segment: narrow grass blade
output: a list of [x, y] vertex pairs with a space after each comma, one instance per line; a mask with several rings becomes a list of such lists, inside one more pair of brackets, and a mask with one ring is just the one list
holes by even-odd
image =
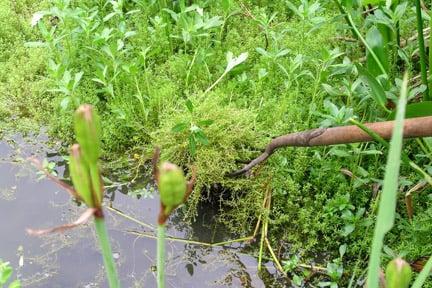
[[393, 131], [386, 168], [384, 180], [383, 190], [380, 201], [378, 214], [374, 234], [369, 262], [367, 278], [367, 287], [372, 288], [378, 288], [379, 280], [379, 275], [381, 252], [383, 245], [384, 236], [392, 227], [394, 223], [398, 183], [398, 179], [401, 160], [403, 133], [403, 125], [407, 94], [408, 77], [405, 73], [397, 110], [396, 122]]
[[420, 273], [417, 277], [411, 288], [421, 288], [422, 286], [425, 282], [427, 278], [430, 274], [432, 270], [432, 257], [430, 257], [426, 264]]
[[418, 41], [420, 58], [421, 72], [422, 83], [426, 86], [426, 92], [425, 90], [423, 99], [426, 100], [431, 100], [430, 94], [429, 96], [428, 81], [427, 77], [426, 58], [423, 30], [423, 21], [422, 17], [421, 12], [420, 0], [415, 0], [416, 12], [417, 21]]

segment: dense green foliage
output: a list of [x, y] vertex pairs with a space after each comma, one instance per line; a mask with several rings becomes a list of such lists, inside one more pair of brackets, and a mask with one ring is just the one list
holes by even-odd
[[[386, 148], [378, 144], [355, 144], [313, 149], [284, 148], [246, 178], [227, 178], [225, 174], [239, 168], [237, 161], [254, 158], [272, 137], [309, 128], [345, 125], [352, 117], [364, 122], [386, 120], [399, 95], [402, 70], [410, 70], [412, 76], [421, 71], [416, 52], [417, 43], [408, 43], [401, 49], [390, 43], [415, 35], [415, 9], [403, 1], [400, 8], [362, 16], [362, 8], [339, 6], [330, 1], [144, 1], [67, 1], [0, 0], [0, 116], [5, 119], [0, 128], [28, 128], [31, 118], [48, 127], [52, 135], [67, 142], [73, 142], [72, 112], [82, 103], [94, 104], [101, 116], [103, 155], [106, 162], [121, 157], [126, 159], [115, 163], [136, 163], [150, 158], [154, 145], [161, 146], [163, 158], [186, 168], [195, 165], [199, 174], [196, 189], [184, 211], [185, 220], [191, 220], [196, 214], [196, 205], [201, 199], [224, 200], [220, 220], [229, 228], [240, 235], [249, 235], [254, 229], [257, 217], [266, 213], [262, 205], [265, 191], [272, 190], [272, 207], [269, 216], [269, 239], [284, 260], [299, 257], [301, 263], [315, 260], [327, 263], [327, 276], [317, 277], [345, 286], [351, 276], [360, 279], [366, 266], [376, 206], [376, 195], [384, 175]], [[407, 219], [402, 192], [398, 203], [395, 227], [386, 238], [385, 245], [410, 260], [429, 255], [432, 248], [427, 236], [432, 230], [429, 188], [415, 197], [415, 215], [411, 224]], [[426, 169], [431, 169], [431, 142], [410, 140], [404, 148], [410, 157]], [[400, 191], [406, 191], [422, 179], [408, 167], [402, 165]], [[352, 28], [340, 14], [340, 9], [346, 9], [364, 42], [352, 38]], [[413, 84], [408, 100], [416, 102], [426, 87]], [[235, 62], [243, 52], [248, 56]], [[301, 272], [295, 268], [290, 270], [294, 274]], [[397, 31], [387, 27], [401, 27]], [[342, 265], [348, 273], [342, 274]]]

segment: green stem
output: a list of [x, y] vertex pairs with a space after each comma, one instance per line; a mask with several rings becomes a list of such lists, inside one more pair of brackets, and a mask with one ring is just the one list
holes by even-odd
[[345, 20], [350, 27], [351, 27], [351, 31], [355, 39], [358, 39], [358, 36], [354, 30], [351, 24], [349, 18], [348, 20], [347, 12], [346, 14], [345, 10], [339, 1], [340, 0], [334, 0], [335, 3], [339, 10], [342, 15], [344, 15]]
[[[432, 38], [430, 34], [429, 39], [429, 70], [431, 74], [432, 64], [432, 55], [431, 51], [432, 47]], [[429, 79], [429, 91], [432, 91], [432, 79], [430, 76]], [[429, 26], [431, 30], [432, 28], [432, 13], [430, 13], [430, 22]]]
[[165, 286], [165, 277], [164, 273], [165, 265], [165, 225], [158, 225], [157, 232], [157, 283], [157, 287], [160, 288], [164, 288]]
[[365, 39], [363, 37], [355, 25], [350, 14], [348, 12], [347, 14], [347, 18], [350, 25], [355, 33], [361, 41], [378, 65], [382, 73], [386, 77], [388, 76], [387, 73], [378, 57], [373, 50], [369, 45]]
[[112, 256], [112, 252], [107, 231], [106, 228], [104, 218], [95, 217], [94, 221], [97, 235], [98, 236], [100, 248], [102, 253], [104, 264], [110, 288], [120, 288], [120, 283], [118, 277], [114, 260]]
[[423, 26], [423, 21], [422, 17], [421, 12], [420, 0], [415, 0], [416, 10], [417, 24], [418, 36], [419, 52], [420, 56], [421, 72], [421, 76], [423, 84], [427, 87], [424, 93], [424, 101], [431, 100], [429, 93], [427, 74], [426, 61], [426, 56], [424, 43]]

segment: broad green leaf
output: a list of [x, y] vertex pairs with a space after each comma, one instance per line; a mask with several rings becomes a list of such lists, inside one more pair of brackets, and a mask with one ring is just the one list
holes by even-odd
[[398, 104], [396, 118], [390, 145], [383, 185], [383, 188], [379, 205], [379, 209], [374, 234], [368, 268], [367, 281], [367, 287], [372, 288], [378, 288], [380, 263], [381, 253], [385, 234], [391, 229], [394, 223], [395, 213], [398, 185], [398, 181], [402, 150], [403, 130], [403, 125], [407, 95], [408, 75], [405, 73], [401, 92], [400, 99]]
[[179, 123], [175, 125], [172, 129], [172, 132], [180, 132], [185, 131], [188, 127], [189, 125], [190, 124], [182, 122], [184, 123]]
[[190, 113], [192, 113], [194, 109], [194, 106], [192, 102], [188, 99], [188, 101], [187, 99], [185, 103], [186, 105], [186, 106]]
[[[366, 41], [375, 54], [378, 58], [385, 70], [388, 74], [389, 68], [388, 51], [387, 44], [384, 38], [379, 30], [373, 25], [369, 30], [366, 35]], [[372, 55], [371, 55], [368, 50], [367, 55], [367, 69], [374, 77], [378, 76], [382, 74], [382, 72], [377, 62]]]
[[356, 65], [357, 68], [364, 81], [368, 84], [371, 90], [371, 94], [372, 98], [378, 103], [376, 104], [380, 105], [384, 110], [389, 111], [386, 107], [387, 100], [386, 95], [384, 89], [381, 84], [377, 81], [375, 77], [370, 74], [368, 70], [364, 69], [361, 65]]
[[204, 145], [208, 145], [209, 143], [209, 142], [205, 134], [200, 130], [193, 134], [195, 134], [195, 139], [200, 143]]
[[377, 5], [385, 3], [385, 0], [363, 0], [361, 1], [363, 6], [370, 5]]
[[214, 123], [214, 121], [210, 119], [206, 119], [208, 120], [203, 120], [198, 122], [197, 124], [201, 126], [206, 127]]
[[[412, 118], [421, 117], [432, 116], [432, 101], [426, 101], [422, 102], [409, 104], [407, 105], [406, 110], [405, 118]], [[394, 120], [396, 112], [394, 111], [389, 115], [388, 119], [390, 120]]]
[[196, 143], [195, 139], [193, 135], [190, 135], [189, 138], [189, 149], [192, 156], [194, 156], [196, 153]]

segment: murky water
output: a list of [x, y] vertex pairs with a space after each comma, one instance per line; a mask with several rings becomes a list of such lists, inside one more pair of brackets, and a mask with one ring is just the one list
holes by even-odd
[[[56, 170], [61, 178], [65, 170], [65, 162], [53, 149], [49, 149], [43, 144], [46, 140], [43, 136], [38, 135], [24, 138], [17, 136], [0, 141], [0, 258], [11, 263], [25, 287], [107, 287], [100, 254], [97, 248], [95, 235], [91, 223], [64, 233], [39, 237], [28, 236], [25, 232], [26, 227], [42, 228], [60, 225], [76, 219], [84, 209], [74, 203], [66, 192], [47, 179], [37, 180], [40, 175], [24, 158], [34, 154], [40, 159], [46, 158], [57, 163]], [[128, 186], [112, 187], [109, 196], [112, 200], [112, 207], [117, 210], [106, 209], [106, 217], [114, 253], [123, 287], [156, 287], [155, 270], [156, 241], [152, 238], [154, 231], [147, 225], [154, 225], [159, 207], [157, 196], [137, 198], [123, 193], [128, 190]], [[167, 287], [269, 287], [257, 274], [257, 259], [241, 252], [242, 248], [245, 244], [234, 244], [230, 247], [209, 247], [177, 241], [167, 242]], [[231, 238], [219, 228], [217, 233], [201, 220], [190, 227], [181, 222], [181, 217], [172, 217], [167, 233], [171, 236], [199, 241], [223, 241]], [[197, 217], [205, 222], [210, 221], [211, 213]], [[124, 216], [125, 214], [145, 223], [141, 225]], [[269, 262], [266, 272], [274, 273], [274, 269]], [[146, 237], [136, 233], [146, 233]]]

